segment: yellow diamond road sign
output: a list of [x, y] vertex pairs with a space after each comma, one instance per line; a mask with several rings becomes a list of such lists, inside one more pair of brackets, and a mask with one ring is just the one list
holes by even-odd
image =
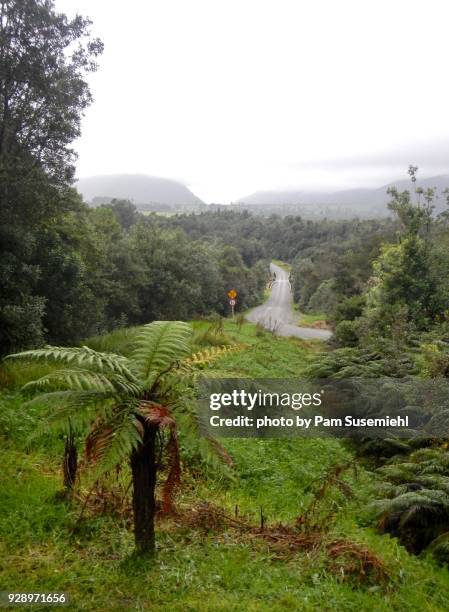
[[228, 291], [228, 297], [233, 300], [234, 299], [237, 297], [237, 293], [234, 289], [230, 289], [232, 290]]

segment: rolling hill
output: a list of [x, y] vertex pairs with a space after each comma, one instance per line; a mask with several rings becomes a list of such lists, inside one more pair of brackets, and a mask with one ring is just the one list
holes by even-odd
[[87, 202], [96, 205], [107, 202], [114, 198], [131, 200], [140, 210], [151, 209], [159, 206], [177, 209], [194, 209], [201, 208], [206, 205], [183, 184], [175, 180], [141, 174], [117, 174], [93, 176], [80, 179], [75, 186]]
[[[253, 206], [259, 209], [266, 207], [271, 209], [276, 206], [290, 211], [293, 209], [309, 211], [313, 209], [317, 212], [342, 211], [363, 214], [361, 215], [371, 214], [375, 215], [385, 213], [386, 206], [390, 198], [387, 193], [388, 187], [394, 185], [400, 190], [413, 190], [412, 183], [408, 180], [401, 180], [376, 188], [360, 188], [330, 192], [292, 190], [278, 191], [259, 191], [238, 200], [237, 204], [249, 208]], [[441, 194], [444, 189], [449, 186], [449, 174], [419, 179], [416, 184], [424, 189], [431, 187], [436, 188], [437, 193]], [[440, 197], [437, 201], [437, 212], [445, 208], [444, 198]]]

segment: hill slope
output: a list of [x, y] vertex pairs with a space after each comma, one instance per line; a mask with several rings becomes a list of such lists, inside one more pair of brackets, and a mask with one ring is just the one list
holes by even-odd
[[102, 175], [83, 178], [78, 181], [76, 186], [86, 201], [97, 203], [114, 198], [119, 198], [131, 200], [138, 206], [144, 204], [159, 204], [185, 208], [197, 208], [203, 206], [204, 202], [197, 197], [183, 184], [174, 180], [140, 174], [118, 174], [116, 175]]
[[[390, 198], [387, 193], [388, 186], [395, 185], [399, 190], [412, 189], [411, 180], [405, 179], [373, 189], [364, 189], [360, 188], [331, 192], [317, 192], [296, 190], [276, 191], [259, 191], [242, 198], [237, 203], [247, 205], [280, 206], [300, 206], [304, 205], [325, 206], [339, 206], [364, 211], [379, 212], [385, 208]], [[417, 185], [423, 188], [435, 187], [439, 194], [449, 185], [449, 174], [426, 178], [418, 180]], [[438, 208], [444, 208], [444, 202], [439, 199]]]

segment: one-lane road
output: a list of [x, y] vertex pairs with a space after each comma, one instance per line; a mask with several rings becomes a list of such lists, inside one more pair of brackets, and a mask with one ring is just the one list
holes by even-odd
[[295, 324], [299, 316], [293, 312], [293, 301], [290, 283], [288, 273], [280, 267], [275, 264], [271, 263], [270, 268], [275, 277], [270, 296], [264, 304], [253, 309], [246, 317], [250, 321], [254, 323], [260, 323], [266, 328], [271, 330], [275, 329], [277, 335], [289, 337], [296, 337], [304, 339], [313, 339], [326, 340], [332, 335], [329, 330], [301, 327]]

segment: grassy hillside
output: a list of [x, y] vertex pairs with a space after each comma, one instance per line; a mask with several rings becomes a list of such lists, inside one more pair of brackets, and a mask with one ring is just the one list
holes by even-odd
[[[22, 406], [25, 397], [18, 387], [37, 374], [36, 368], [13, 364], [1, 369], [0, 425], [2, 470], [0, 520], [1, 589], [5, 590], [69, 592], [72, 610], [190, 610], [194, 611], [353, 610], [448, 610], [449, 573], [429, 560], [411, 556], [394, 540], [366, 527], [366, 510], [375, 476], [362, 468], [341, 472], [342, 488], [332, 487], [332, 468], [352, 460], [351, 453], [337, 440], [228, 440], [224, 442], [235, 463], [232, 475], [211, 465], [201, 466], [187, 454], [176, 514], [159, 518], [157, 538], [158, 553], [154, 561], [134, 558], [127, 473], [114, 474], [93, 492], [88, 476], [82, 476], [78, 495], [70, 505], [58, 497], [63, 442], [45, 435], [29, 447], [27, 440], [39, 421], [39, 406], [25, 410]], [[278, 377], [298, 376], [320, 344], [276, 337], [251, 325], [226, 321], [223, 325], [194, 321], [196, 347], [240, 344], [240, 350], [230, 352], [214, 364], [214, 371], [225, 376]], [[125, 329], [87, 341], [91, 348], [128, 353], [137, 329]], [[330, 486], [325, 490], [319, 490], [324, 481]], [[261, 516], [264, 521], [264, 531], [260, 533]]]

